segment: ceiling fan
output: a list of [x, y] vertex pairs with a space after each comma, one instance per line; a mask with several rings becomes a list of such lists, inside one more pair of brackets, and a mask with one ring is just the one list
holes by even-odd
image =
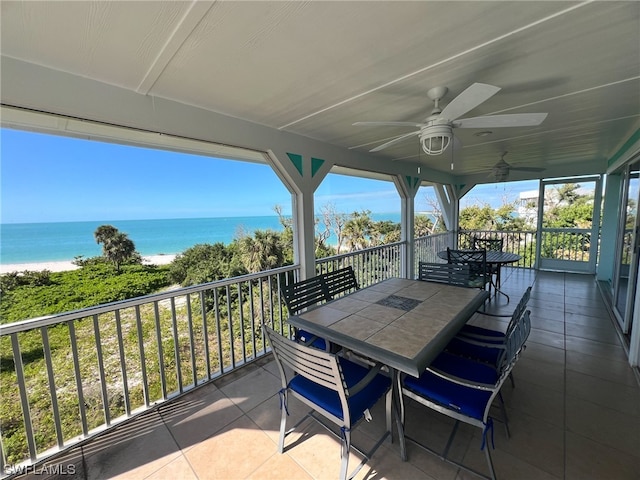
[[411, 126], [419, 129], [399, 136], [370, 150], [370, 152], [377, 152], [414, 136], [418, 136], [423, 150], [429, 155], [438, 155], [444, 152], [453, 140], [453, 128], [490, 128], [535, 126], [540, 124], [546, 117], [548, 113], [534, 113], [491, 115], [459, 119], [463, 115], [487, 100], [499, 91], [500, 87], [475, 82], [455, 98], [443, 110], [439, 106], [439, 101], [448, 93], [448, 88], [441, 86], [430, 89], [427, 93], [428, 97], [435, 102], [434, 109], [424, 122], [357, 122], [352, 125], [375, 126]]
[[508, 152], [503, 152], [500, 160], [492, 167], [492, 171], [490, 177], [494, 178], [496, 182], [506, 181], [508, 177], [511, 170], [520, 171], [536, 172], [540, 172], [545, 170], [544, 168], [534, 167], [515, 167], [506, 162], [504, 159]]

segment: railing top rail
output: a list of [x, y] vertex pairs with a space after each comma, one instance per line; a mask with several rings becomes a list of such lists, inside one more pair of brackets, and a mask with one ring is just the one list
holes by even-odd
[[591, 233], [593, 229], [589, 228], [557, 228], [543, 227], [542, 230], [543, 232], [560, 233]]
[[323, 263], [330, 261], [334, 261], [350, 257], [364, 253], [372, 252], [383, 249], [387, 249], [391, 247], [400, 246], [407, 243], [406, 241], [400, 241], [391, 243], [379, 246], [371, 247], [361, 250], [357, 250], [343, 254], [326, 257], [320, 259], [316, 259], [315, 264]]
[[291, 265], [270, 270], [230, 278], [192, 286], [170, 291], [152, 294], [136, 298], [118, 301], [67, 312], [34, 318], [8, 324], [0, 325], [0, 337], [33, 329], [97, 315], [120, 309], [133, 307], [182, 295], [197, 293], [202, 291], [254, 280], [267, 276], [280, 274], [299, 269], [300, 265]]
[[419, 237], [417, 237], [413, 240], [429, 239], [432, 239], [436, 237], [447, 236], [454, 234], [454, 232], [453, 231], [449, 231], [447, 232], [443, 232], [435, 234], [428, 235]]

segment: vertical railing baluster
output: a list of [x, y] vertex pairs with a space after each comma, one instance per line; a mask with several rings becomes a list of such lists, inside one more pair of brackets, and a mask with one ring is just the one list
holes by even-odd
[[141, 317], [140, 310], [140, 306], [136, 304], [135, 309], [136, 325], [137, 329], [138, 345], [140, 360], [140, 367], [142, 382], [144, 404], [147, 408], [150, 402], [149, 397], [149, 388], [147, 375], [145, 351], [144, 346], [144, 338]]
[[216, 333], [216, 339], [218, 347], [218, 355], [220, 371], [220, 374], [224, 373], [223, 349], [222, 348], [222, 338], [221, 325], [219, 297], [218, 289], [214, 287], [214, 307], [215, 311]]
[[96, 347], [98, 366], [102, 400], [104, 412], [105, 423], [108, 427], [111, 423], [111, 421], [105, 372], [104, 369], [104, 362], [102, 349], [98, 315], [96, 313], [93, 317], [94, 336]]
[[225, 290], [227, 301], [227, 311], [229, 330], [230, 353], [231, 369], [235, 369], [236, 364], [235, 355], [234, 333], [233, 324], [231, 305], [231, 301], [230, 288], [228, 284], [225, 288]]
[[21, 404], [23, 415], [23, 421], [29, 450], [30, 460], [35, 461], [37, 457], [37, 450], [34, 435], [26, 386], [22, 358], [17, 333], [11, 333], [11, 339], [15, 369], [20, 396]]
[[0, 472], [5, 472], [8, 470], [5, 462], [6, 452], [6, 451], [0, 437]]
[[204, 341], [204, 349], [206, 370], [208, 379], [212, 379], [211, 370], [211, 365], [209, 343], [208, 333], [207, 314], [206, 306], [205, 301], [205, 292], [200, 290], [199, 295], [201, 307], [202, 324]]
[[48, 327], [40, 327], [40, 329], [43, 345], [43, 350], [47, 373], [54, 420], [57, 442], [58, 447], [63, 447], [64, 443], [60, 415], [56, 390], [55, 380], [48, 334]]
[[[263, 324], [267, 323], [267, 318], [265, 310], [264, 299], [264, 284], [262, 281], [260, 284], [260, 293], [261, 315], [260, 324], [258, 327], [258, 335], [260, 335], [260, 339], [262, 347], [262, 352], [265, 353], [266, 351], [262, 325]], [[270, 301], [270, 324], [271, 328], [274, 328], [274, 322], [275, 312], [274, 303]], [[273, 290], [273, 280], [274, 276], [269, 275], [267, 284], [268, 292], [268, 297], [271, 298], [271, 293]], [[276, 274], [276, 278], [280, 277]]]
[[190, 352], [190, 357], [192, 372], [192, 383], [194, 387], [198, 385], [197, 378], [197, 371], [195, 349], [194, 334], [192, 314], [191, 301], [191, 295], [187, 293], [186, 298], [187, 320], [188, 329]]
[[122, 332], [120, 311], [118, 308], [115, 313], [117, 336], [121, 368], [121, 372], [123, 387], [123, 392], [125, 411], [126, 415], [130, 417], [131, 409], [128, 385], [128, 379], [126, 365], [126, 360]]
[[[257, 358], [256, 346], [255, 323], [254, 295], [253, 288], [253, 281], [249, 279], [249, 290], [250, 312], [250, 318], [252, 346], [253, 358]], [[257, 280], [259, 285], [261, 286], [263, 281]], [[260, 299], [262, 299], [262, 292], [260, 287]]]
[[162, 400], [167, 400], [167, 387], [165, 371], [164, 364], [164, 355], [162, 341], [162, 332], [160, 318], [159, 306], [158, 301], [154, 301], [154, 312], [156, 332], [156, 337], [158, 352], [159, 371], [161, 386]]
[[244, 313], [243, 306], [242, 283], [238, 281], [237, 285], [238, 297], [239, 327], [240, 331], [240, 337], [242, 358], [242, 362], [246, 363], [247, 358], [246, 353], [245, 336]]
[[82, 382], [82, 378], [80, 369], [79, 356], [77, 344], [77, 339], [75, 333], [74, 320], [67, 321], [69, 332], [72, 354], [74, 369], [74, 373], [78, 398], [78, 402], [83, 435], [88, 435], [88, 426], [86, 412], [86, 407], [84, 397]]
[[180, 352], [180, 341], [177, 324], [177, 320], [175, 304], [175, 297], [171, 297], [170, 301], [171, 309], [172, 331], [173, 338], [174, 342], [174, 357], [176, 368], [176, 377], [178, 384], [178, 391], [183, 394], [183, 384], [181, 363]]

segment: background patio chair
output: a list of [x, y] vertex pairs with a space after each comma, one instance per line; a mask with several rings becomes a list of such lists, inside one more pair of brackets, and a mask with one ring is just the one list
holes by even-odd
[[469, 265], [469, 273], [468, 286], [472, 287], [476, 287], [484, 289], [487, 284], [491, 285], [490, 276], [487, 269], [486, 256], [486, 250], [482, 250], [468, 249], [458, 250], [447, 248], [447, 258], [449, 264], [465, 265]]
[[[500, 238], [486, 238], [472, 237], [472, 245], [474, 249], [484, 249], [488, 252], [494, 251], [495, 252], [502, 252], [504, 241]], [[491, 276], [491, 280], [496, 291], [500, 288], [500, 264], [488, 264], [488, 269]], [[493, 275], [495, 275], [495, 280], [493, 280]]]
[[[418, 378], [407, 376], [399, 377], [399, 388], [403, 395], [419, 403], [456, 420], [455, 424], [443, 452], [438, 452], [405, 434], [405, 438], [431, 453], [435, 454], [444, 460], [482, 477], [495, 480], [496, 476], [488, 443], [489, 439], [493, 440], [493, 419], [490, 415], [490, 408], [504, 381], [513, 368], [528, 337], [530, 329], [529, 311], [525, 311], [516, 326], [508, 334], [505, 340], [505, 351], [494, 378], [488, 366], [478, 362], [467, 364], [462, 372], [466, 378], [445, 372], [435, 366], [431, 366]], [[449, 458], [448, 454], [461, 421], [482, 429], [482, 441], [481, 448], [484, 450], [489, 469], [489, 476], [483, 474]], [[406, 418], [402, 401], [401, 418], [404, 424]]]
[[[370, 369], [333, 354], [308, 347], [283, 337], [263, 324], [263, 329], [269, 340], [282, 379], [281, 400], [281, 422], [278, 448], [280, 453], [284, 452], [284, 438], [308, 417], [318, 422], [333, 434], [341, 438], [341, 479], [353, 478], [391, 432], [391, 411], [395, 416], [400, 430], [401, 426], [397, 411], [392, 408], [392, 383], [390, 378], [380, 372], [380, 365]], [[369, 452], [364, 452], [351, 443], [351, 430], [364, 418], [371, 419], [370, 410], [382, 397], [386, 397], [386, 431]], [[287, 409], [287, 400], [289, 393], [313, 409], [289, 431], [286, 427]], [[352, 448], [364, 456], [363, 461], [348, 475], [349, 452]], [[337, 434], [323, 419], [328, 419], [340, 429]], [[289, 378], [286, 373], [285, 366], [295, 373]]]
[[[280, 290], [290, 315], [296, 315], [305, 309], [309, 307], [325, 303], [331, 299], [328, 288], [323, 276], [317, 276], [309, 279], [296, 282], [288, 285], [282, 286]], [[294, 333], [296, 340], [306, 345], [312, 346], [321, 350], [329, 350], [331, 347], [327, 341], [301, 329], [295, 329]]]
[[470, 274], [469, 265], [462, 265], [450, 263], [439, 263], [419, 262], [418, 273], [418, 280], [441, 283], [457, 286], [469, 287], [469, 276]]

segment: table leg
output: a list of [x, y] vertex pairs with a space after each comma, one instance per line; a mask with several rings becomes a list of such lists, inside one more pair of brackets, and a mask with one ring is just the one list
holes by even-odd
[[502, 292], [500, 288], [501, 286], [501, 264], [497, 262], [496, 273], [496, 283], [494, 287], [495, 287], [496, 295], [499, 293], [506, 297], [507, 299], [507, 303], [509, 303], [510, 299], [508, 295], [506, 293]]
[[[392, 411], [396, 422], [400, 446], [400, 455], [402, 461], [407, 461], [406, 446], [404, 432], [404, 407], [401, 389], [399, 372], [395, 369], [391, 369], [392, 373]], [[392, 443], [393, 441], [393, 436], [392, 427], [390, 424], [390, 412], [387, 412], [387, 426], [389, 430]]]

